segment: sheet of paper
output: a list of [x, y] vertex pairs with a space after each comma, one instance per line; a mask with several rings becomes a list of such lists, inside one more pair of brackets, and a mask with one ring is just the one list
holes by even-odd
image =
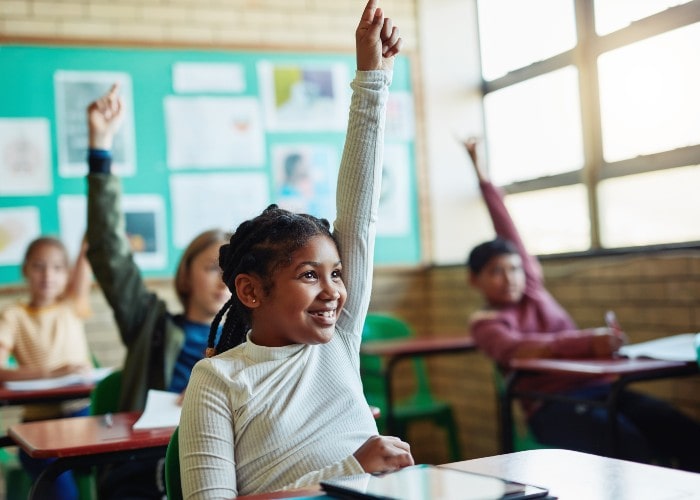
[[0, 178], [4, 179], [0, 185], [0, 195], [4, 196], [41, 195], [51, 194], [53, 187], [52, 182], [51, 159], [50, 124], [47, 118], [0, 118]]
[[25, 380], [9, 381], [5, 382], [5, 387], [10, 390], [19, 391], [45, 390], [83, 384], [95, 383], [101, 380], [112, 372], [115, 368], [109, 367], [96, 368], [89, 372], [84, 374], [71, 374], [59, 377]]
[[689, 333], [671, 336], [640, 343], [623, 346], [619, 352], [624, 356], [632, 358], [637, 357], [646, 357], [650, 358], [674, 361], [694, 361], [697, 359], [696, 344], [696, 337], [700, 337], [700, 334]]
[[181, 407], [177, 402], [180, 394], [152, 389], [148, 392], [145, 410], [141, 416], [133, 425], [133, 430], [141, 430], [157, 428], [176, 427], [179, 423], [181, 411]]

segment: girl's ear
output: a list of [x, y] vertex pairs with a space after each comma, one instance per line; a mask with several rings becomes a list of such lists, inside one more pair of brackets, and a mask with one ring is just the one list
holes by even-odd
[[260, 304], [259, 298], [261, 297], [262, 285], [258, 277], [251, 274], [242, 273], [236, 276], [235, 281], [235, 288], [237, 297], [243, 305], [251, 309], [257, 308]]

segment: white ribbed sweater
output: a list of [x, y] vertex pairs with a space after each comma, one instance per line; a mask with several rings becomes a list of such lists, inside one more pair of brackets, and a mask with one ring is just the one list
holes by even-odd
[[186, 499], [232, 498], [242, 495], [315, 484], [324, 478], [364, 472], [352, 454], [371, 436], [377, 434], [377, 428], [364, 397], [359, 372], [359, 350], [362, 329], [371, 294], [374, 246], [382, 165], [385, 106], [392, 74], [382, 71], [358, 72], [352, 85], [353, 92], [346, 141], [338, 178], [337, 213], [334, 230], [339, 242], [348, 298], [336, 324], [336, 331], [331, 341], [323, 345], [294, 345], [272, 348], [255, 345], [250, 341], [213, 358], [200, 361], [194, 368], [187, 390], [179, 430], [180, 459], [183, 493]]

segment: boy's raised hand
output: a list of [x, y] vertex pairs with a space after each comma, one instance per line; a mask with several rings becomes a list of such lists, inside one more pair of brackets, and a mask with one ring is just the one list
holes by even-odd
[[121, 97], [119, 95], [119, 84], [115, 83], [106, 94], [91, 103], [87, 108], [89, 135], [89, 147], [92, 149], [103, 149], [107, 150], [111, 149], [114, 137], [121, 124], [123, 113], [123, 105]]
[[378, 0], [369, 0], [364, 10], [359, 24], [356, 30], [356, 45], [357, 69], [361, 71], [378, 70], [393, 70], [393, 57], [400, 52], [402, 42], [398, 28], [394, 26], [392, 19], [384, 17], [383, 10], [377, 6]]

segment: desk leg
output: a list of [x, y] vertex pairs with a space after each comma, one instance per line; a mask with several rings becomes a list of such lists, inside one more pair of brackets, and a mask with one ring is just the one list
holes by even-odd
[[[386, 431], [388, 435], [395, 435], [396, 429], [393, 405], [393, 373], [396, 363], [399, 358], [395, 357], [390, 357], [387, 363], [385, 375], [385, 380], [386, 416]], [[402, 439], [406, 436], [396, 436]]]
[[624, 377], [613, 384], [607, 398], [608, 426], [608, 437], [610, 458], [619, 458], [620, 456], [619, 429], [617, 420], [619, 399], [620, 393], [626, 383]]
[[47, 466], [38, 477], [31, 490], [29, 496], [30, 500], [53, 500], [51, 493], [51, 486], [59, 475], [68, 470], [98, 465], [127, 461], [144, 460], [156, 458], [164, 458], [167, 449], [167, 445], [150, 448], [144, 448], [133, 450], [125, 450], [88, 455], [58, 458]]
[[518, 372], [513, 372], [504, 377], [504, 389], [502, 393], [498, 398], [498, 402], [500, 418], [500, 449], [502, 454], [514, 452], [513, 436], [512, 392], [515, 382], [518, 377]]

